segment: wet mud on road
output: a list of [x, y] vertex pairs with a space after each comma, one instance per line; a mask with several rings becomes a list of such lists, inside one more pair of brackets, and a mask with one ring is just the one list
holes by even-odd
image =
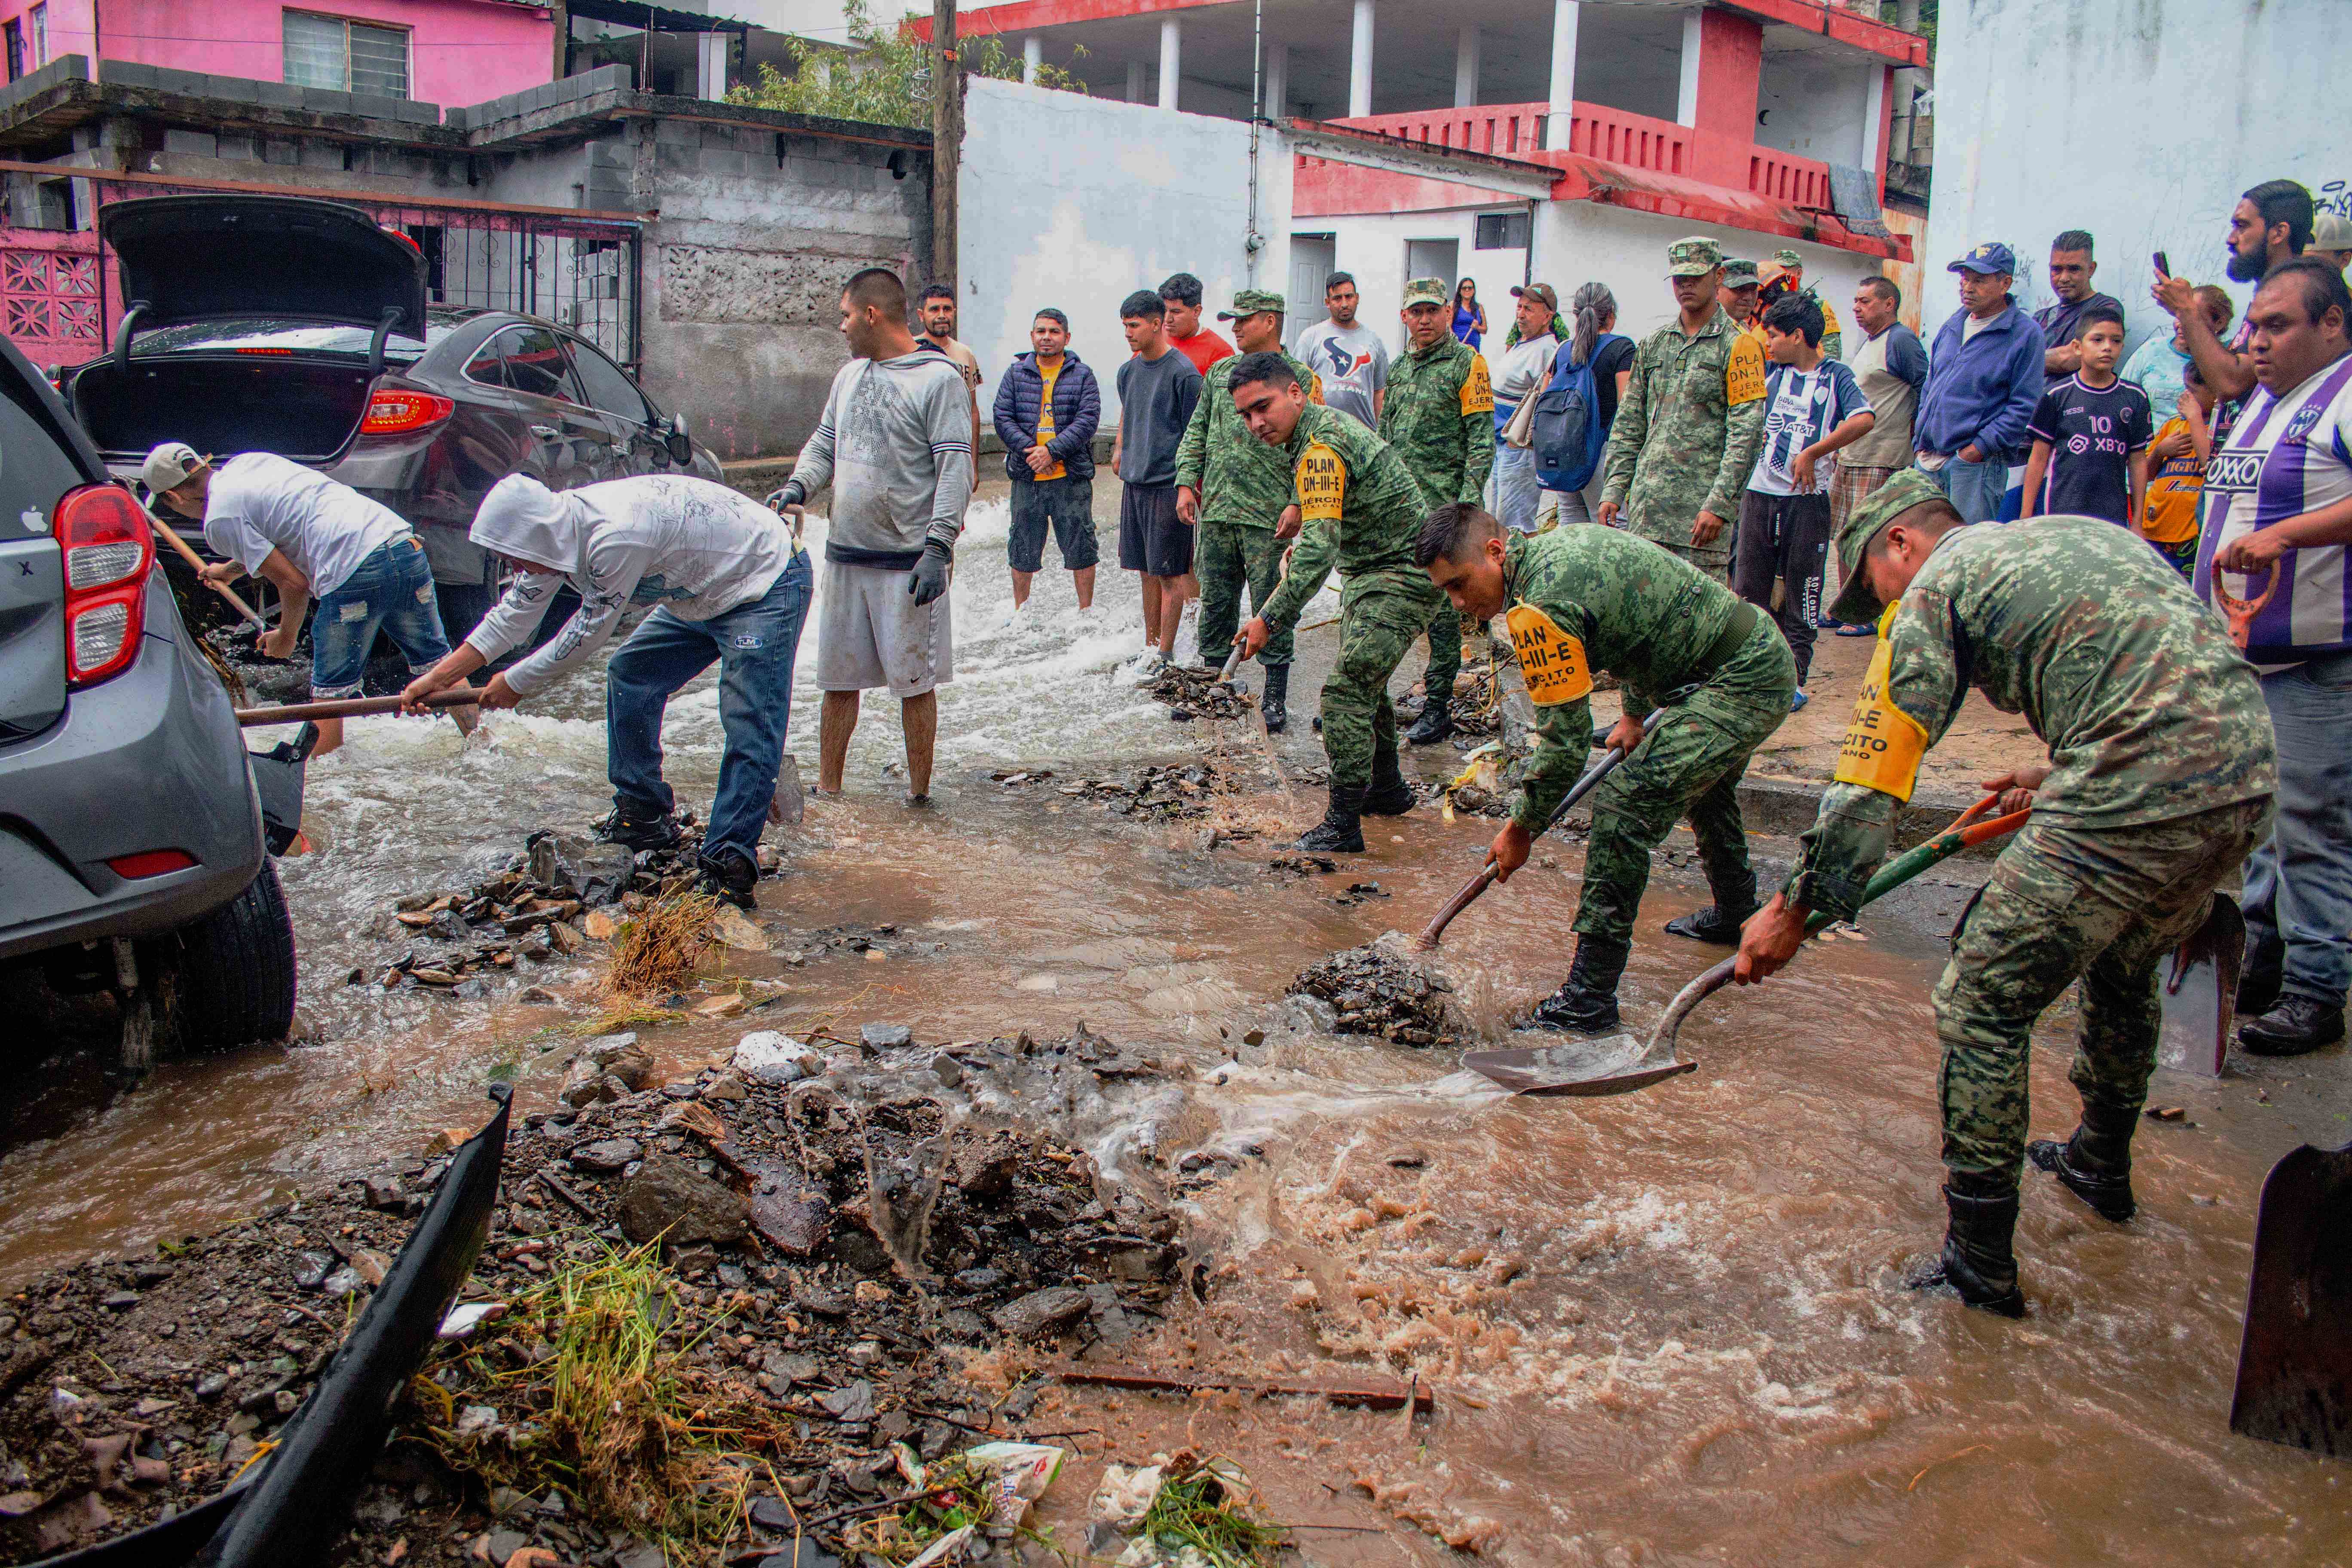
[[[1873, 911], [1868, 938], [1815, 943], [1779, 984], [1717, 997], [1682, 1032], [1697, 1073], [1617, 1100], [1511, 1101], [1434, 1053], [1326, 1031], [1328, 1018], [1284, 992], [1317, 959], [1423, 921], [1475, 867], [1489, 821], [1367, 823], [1370, 850], [1326, 872], [1276, 847], [1320, 806], [1307, 699], [1269, 766], [1243, 722], [1170, 723], [1159, 704], [1109, 679], [1136, 645], [1132, 580], [1108, 573], [1098, 617], [1079, 621], [1052, 563], [1022, 621], [1003, 621], [1002, 512], [984, 506], [957, 591], [958, 685], [943, 697], [940, 775], [928, 810], [900, 804], [895, 717], [870, 703], [845, 795], [772, 836], [784, 867], [760, 892], [770, 952], [727, 952], [725, 973], [762, 1004], [740, 1018], [631, 1023], [667, 1075], [715, 1062], [749, 1029], [903, 1024], [922, 1045], [1087, 1028], [1190, 1075], [1053, 1089], [972, 1083], [976, 1106], [1035, 1123], [1180, 1205], [1208, 1291], [1114, 1359], [1151, 1368], [1335, 1383], [1418, 1380], [1436, 1392], [1433, 1416], [1333, 1411], [1318, 1403], [1047, 1389], [1036, 1405], [1084, 1455], [1043, 1508], [1074, 1542], [1097, 1469], [1187, 1443], [1241, 1459], [1279, 1519], [1362, 1528], [1301, 1534], [1313, 1563], [1678, 1563], [2084, 1562], [2323, 1563], [2352, 1558], [2343, 1468], [2226, 1432], [2256, 1189], [2271, 1160], [2297, 1142], [2345, 1141], [2341, 1053], [2239, 1069], [2217, 1086], [2160, 1074], [2151, 1099], [2187, 1112], [2138, 1139], [2139, 1218], [2113, 1227], [2030, 1173], [2018, 1241], [2031, 1316], [2009, 1324], [1900, 1289], [1899, 1266], [1941, 1234], [1929, 991], [1964, 888], [1924, 884]], [[112, 1086], [94, 1043], [20, 1063], [0, 1111], [0, 1291], [50, 1266], [209, 1229], [475, 1121], [486, 1079], [511, 1077], [521, 1112], [552, 1107], [567, 1056], [609, 1007], [591, 949], [517, 972], [482, 1002], [372, 984], [408, 938], [389, 914], [396, 897], [481, 879], [541, 826], [574, 831], [604, 808], [600, 691], [584, 680], [464, 747], [446, 725], [369, 721], [312, 773], [320, 853], [284, 867], [303, 950], [300, 1038]], [[1488, 1032], [1560, 979], [1580, 849], [1564, 838], [1451, 929], [1440, 962], [1468, 1016]], [[1654, 934], [1705, 898], [1679, 833], [1656, 869], [1623, 996], [1641, 1028], [1716, 953]], [[706, 802], [719, 738], [707, 680], [674, 708], [666, 740], [684, 800]], [[2046, 1020], [2032, 1070], [2036, 1135], [2072, 1126], [2070, 1009]], [[814, 779], [814, 697], [803, 674], [793, 747]], [[1297, 689], [1313, 692], [1333, 637], [1306, 635]], [[1149, 810], [1108, 789], [1172, 763]], [[1412, 763], [1430, 781], [1461, 765], [1444, 749]]]

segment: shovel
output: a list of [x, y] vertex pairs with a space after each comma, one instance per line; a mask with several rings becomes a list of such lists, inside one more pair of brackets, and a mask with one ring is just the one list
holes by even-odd
[[2216, 892], [2204, 922], [2172, 954], [2159, 992], [2163, 1018], [2158, 1054], [2160, 1066], [2211, 1078], [2221, 1077], [2244, 954], [2246, 925], [2234, 900]]
[[[1601, 1096], [1634, 1091], [1669, 1077], [1696, 1070], [1697, 1061], [1677, 1058], [1678, 1029], [1698, 1004], [1730, 982], [1737, 961], [1737, 953], [1704, 972], [1675, 995], [1646, 1045], [1625, 1034], [1586, 1040], [1566, 1036], [1544, 1046], [1467, 1052], [1462, 1064], [1517, 1094]], [[1999, 795], [1980, 799], [1942, 833], [1884, 865], [1868, 884], [1862, 901], [1868, 903], [1965, 849], [2007, 836], [2026, 823], [2027, 811], [1979, 821]], [[1808, 921], [1808, 935], [1832, 922], [1819, 912]]]
[[[398, 695], [316, 701], [281, 706], [234, 710], [239, 726], [248, 727], [399, 712], [405, 700]], [[459, 708], [476, 705], [481, 694], [478, 689], [462, 687], [434, 693], [422, 700], [422, 705], [430, 708]]]
[[2331, 1151], [2303, 1145], [2280, 1159], [2265, 1178], [2259, 1203], [2244, 1327], [2230, 1420], [2232, 1432], [2340, 1458], [2352, 1457], [2352, 1143]]

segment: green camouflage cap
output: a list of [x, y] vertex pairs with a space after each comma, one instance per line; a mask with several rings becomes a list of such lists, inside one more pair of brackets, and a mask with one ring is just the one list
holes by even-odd
[[1759, 268], [1755, 261], [1745, 258], [1728, 258], [1723, 263], [1724, 285], [1728, 288], [1754, 287], [1759, 285]]
[[1412, 279], [1406, 284], [1402, 297], [1402, 304], [1406, 309], [1417, 304], [1448, 305], [1451, 301], [1450, 292], [1443, 279], [1430, 278]]
[[1784, 268], [1801, 269], [1803, 266], [1803, 259], [1800, 254], [1791, 248], [1782, 248], [1775, 252], [1771, 258], [1776, 264]]
[[1832, 619], [1853, 625], [1876, 625], [1885, 608], [1869, 586], [1863, 569], [1864, 557], [1872, 541], [1895, 516], [1923, 502], [1946, 499], [1933, 478], [1924, 471], [1912, 467], [1895, 474], [1851, 510], [1834, 540], [1844, 583], [1828, 612]]
[[1719, 244], [1710, 237], [1691, 237], [1675, 242], [1668, 247], [1668, 277], [1690, 277], [1702, 276], [1722, 266], [1724, 262]]
[[1286, 314], [1285, 297], [1279, 293], [1260, 289], [1246, 289], [1236, 291], [1230, 308], [1216, 313], [1216, 320], [1231, 321], [1263, 312]]

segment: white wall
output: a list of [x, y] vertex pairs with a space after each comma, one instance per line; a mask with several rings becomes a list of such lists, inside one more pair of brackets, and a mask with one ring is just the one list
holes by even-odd
[[1880, 68], [1843, 66], [1804, 54], [1768, 57], [1759, 78], [1759, 110], [1764, 118], [1755, 132], [1758, 144], [1822, 162], [1856, 166], [1862, 165], [1870, 75]]
[[2227, 219], [2243, 190], [2267, 178], [2294, 177], [2345, 211], [2352, 169], [2352, 119], [2336, 110], [2352, 47], [2352, 5], [2336, 0], [2180, 0], [2131, 8], [2136, 18], [2126, 26], [2115, 0], [1974, 0], [1944, 10], [1938, 34], [1935, 159], [1923, 306], [1931, 328], [1958, 307], [1945, 265], [1976, 243], [2001, 239], [2020, 253], [2021, 305], [2049, 303], [2046, 264], [2050, 238], [2070, 226], [2089, 229], [2097, 243], [2097, 286], [2124, 302], [2133, 343], [2169, 322], [2149, 300], [2150, 252], [2164, 248], [2176, 273], [2224, 285], [2242, 308], [2250, 290], [2222, 278]]
[[983, 405], [1010, 360], [1026, 350], [1034, 310], [1052, 304], [1070, 316], [1073, 350], [1094, 368], [1102, 389], [1106, 430], [1117, 420], [1116, 368], [1128, 356], [1117, 310], [1127, 295], [1185, 270], [1203, 279], [1205, 312], [1213, 317], [1241, 287], [1283, 289], [1287, 283], [1293, 153], [1274, 132], [1261, 132], [1258, 222], [1265, 245], [1252, 263], [1246, 254], [1249, 128], [1241, 122], [985, 79], [970, 80], [960, 186], [961, 329], [987, 376]]
[[[1525, 203], [1505, 202], [1491, 206], [1396, 215], [1301, 218], [1289, 225], [1294, 233], [1331, 233], [1335, 237], [1335, 270], [1350, 272], [1358, 279], [1360, 322], [1384, 335], [1392, 353], [1402, 353], [1405, 339], [1401, 312], [1410, 241], [1451, 239], [1456, 243], [1456, 276], [1445, 279], [1450, 289], [1462, 275], [1475, 279], [1488, 317], [1494, 348], [1509, 330], [1514, 303], [1508, 290], [1526, 278], [1526, 251], [1519, 248], [1475, 250], [1475, 218], [1482, 213], [1525, 211]], [[1294, 302], [1286, 328], [1288, 338], [1324, 316], [1319, 299]]]

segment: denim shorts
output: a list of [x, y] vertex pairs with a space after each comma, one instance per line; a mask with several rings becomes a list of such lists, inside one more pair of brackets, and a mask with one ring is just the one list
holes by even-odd
[[431, 569], [421, 542], [412, 534], [404, 534], [369, 553], [340, 585], [318, 598], [312, 626], [312, 698], [320, 700], [359, 696], [367, 662], [379, 632], [388, 636], [404, 657], [412, 674], [421, 674], [451, 651], [437, 608]]

